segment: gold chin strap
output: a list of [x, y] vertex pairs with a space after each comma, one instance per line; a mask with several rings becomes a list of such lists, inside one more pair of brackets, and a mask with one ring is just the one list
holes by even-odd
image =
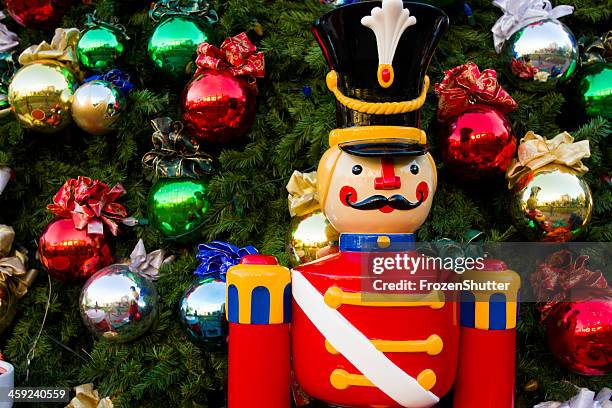
[[430, 82], [429, 77], [425, 76], [423, 88], [421, 94], [416, 98], [410, 101], [394, 102], [382, 102], [378, 103], [372, 102], [368, 102], [348, 97], [341, 92], [337, 86], [338, 76], [336, 71], [332, 70], [327, 75], [326, 82], [329, 89], [340, 103], [350, 109], [361, 113], [383, 115], [388, 115], [399, 114], [416, 111], [422, 107], [425, 101]]

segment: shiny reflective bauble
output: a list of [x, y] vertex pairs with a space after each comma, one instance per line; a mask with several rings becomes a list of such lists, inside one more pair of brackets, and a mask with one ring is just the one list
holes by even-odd
[[11, 80], [8, 91], [8, 99], [19, 122], [25, 127], [39, 132], [50, 133], [58, 132], [66, 127], [71, 121], [70, 109], [74, 92], [77, 87], [77, 82], [72, 71], [66, 65], [50, 60], [42, 60], [22, 67]]
[[97, 26], [88, 29], [82, 34], [77, 44], [76, 51], [80, 63], [86, 70], [102, 72], [116, 67], [118, 61], [123, 55], [126, 49], [125, 36], [116, 29], [104, 26]]
[[6, 6], [9, 13], [14, 20], [21, 25], [28, 28], [38, 29], [49, 28], [58, 23], [67, 9], [75, 3], [75, 0], [5, 0]]
[[205, 214], [209, 206], [207, 197], [208, 181], [204, 179], [176, 178], [165, 178], [159, 180], [151, 189], [148, 200], [148, 216], [150, 224], [167, 236], [173, 238], [189, 239], [193, 232], [199, 229], [203, 224]]
[[503, 174], [510, 163], [516, 151], [516, 140], [510, 123], [503, 115], [493, 108], [486, 106], [475, 105], [456, 117], [444, 123], [440, 128], [440, 141], [443, 160], [445, 164], [454, 175], [463, 180], [474, 180]]
[[16, 301], [15, 297], [12, 293], [4, 283], [0, 283], [0, 335], [6, 330], [11, 323], [16, 313]]
[[228, 324], [226, 318], [225, 306], [226, 296], [226, 283], [218, 279], [204, 278], [193, 283], [184, 294], [180, 302], [179, 318], [182, 328], [192, 342], [208, 351], [220, 351], [227, 349]]
[[61, 281], [72, 281], [88, 278], [98, 270], [112, 263], [113, 259], [105, 235], [88, 234], [87, 229], [77, 230], [71, 219], [58, 219], [50, 223], [41, 236], [39, 242], [39, 256], [41, 262], [50, 276]]
[[226, 142], [237, 139], [249, 130], [253, 123], [255, 116], [255, 109], [256, 95], [251, 89], [246, 79], [233, 76], [225, 72], [209, 70], [193, 79], [187, 86], [184, 92], [182, 102], [183, 120], [191, 133], [204, 141], [213, 142]]
[[175, 78], [182, 78], [195, 72], [195, 61], [197, 53], [197, 48], [200, 43], [210, 41], [210, 25], [195, 17], [175, 15], [167, 17], [161, 20], [154, 30], [148, 44], [148, 53], [150, 58], [156, 67], [164, 73]]
[[100, 338], [111, 342], [120, 343], [132, 341], [147, 332], [157, 319], [159, 311], [158, 300], [158, 294], [154, 283], [144, 275], [130, 271], [127, 265], [120, 265], [114, 264], [99, 271], [88, 280], [83, 288], [79, 301], [81, 316], [87, 328], [94, 334]]
[[612, 297], [598, 297], [589, 301], [563, 302], [555, 305], [546, 321], [546, 334], [550, 351], [561, 364], [578, 373], [585, 375], [603, 375], [612, 373], [612, 315]]
[[115, 129], [123, 111], [125, 110], [126, 104], [126, 98], [116, 87], [106, 81], [96, 80], [84, 84], [78, 88], [73, 97], [72, 110], [72, 115], [74, 120], [79, 127], [90, 134], [99, 135], [107, 133]]
[[556, 165], [547, 165], [532, 172], [523, 177], [511, 193], [511, 217], [516, 227], [529, 239], [533, 241], [564, 242], [574, 239], [582, 233], [589, 223], [593, 206], [593, 201], [591, 191], [586, 181], [572, 170], [564, 166]]
[[315, 211], [315, 212], [301, 216], [292, 217], [289, 234], [289, 246], [290, 261], [292, 266], [298, 266], [302, 264], [316, 260], [320, 255], [323, 248], [330, 247], [334, 245], [338, 245], [338, 234], [321, 211]]
[[566, 81], [570, 78], [576, 69], [578, 61], [578, 47], [573, 34], [563, 23], [553, 20], [542, 20], [528, 25], [511, 36], [505, 43], [501, 55], [506, 76], [517, 86], [525, 90], [533, 92], [545, 92], [554, 89], [557, 85]]
[[578, 91], [580, 96], [581, 102], [585, 109], [587, 115], [591, 117], [603, 116], [608, 119], [612, 119], [612, 63], [598, 63], [586, 68], [582, 74], [578, 86]]

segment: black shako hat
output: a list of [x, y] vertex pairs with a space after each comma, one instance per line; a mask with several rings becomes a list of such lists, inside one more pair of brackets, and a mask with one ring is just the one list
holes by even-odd
[[[341, 148], [351, 154], [367, 156], [424, 154], [427, 150], [425, 132], [419, 129], [420, 119], [419, 110], [424, 103], [429, 83], [426, 72], [436, 46], [448, 26], [448, 17], [442, 10], [430, 5], [399, 0], [385, 0], [355, 3], [332, 10], [314, 22], [313, 31], [331, 70], [327, 77], [327, 85], [336, 98], [338, 128], [330, 134], [330, 145], [338, 144]], [[369, 132], [364, 128], [357, 133], [347, 128], [370, 126]]]

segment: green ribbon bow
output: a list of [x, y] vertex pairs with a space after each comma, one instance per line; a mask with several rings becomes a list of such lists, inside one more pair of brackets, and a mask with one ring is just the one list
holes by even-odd
[[167, 117], [163, 117], [152, 120], [152, 125], [155, 131], [152, 136], [152, 141], [155, 148], [144, 155], [142, 161], [144, 166], [152, 168], [155, 173], [158, 177], [180, 177], [199, 178], [204, 175], [210, 174], [212, 167], [212, 158], [206, 153], [199, 151], [199, 147], [198, 143], [187, 135], [182, 133], [183, 125], [181, 122], [173, 122], [171, 118]]
[[112, 31], [114, 31], [120, 34], [127, 40], [131, 39], [127, 34], [127, 29], [122, 25], [118, 23], [118, 20], [115, 16], [110, 22], [102, 20], [96, 16], [94, 11], [94, 13], [89, 13], [86, 15], [87, 19], [86, 27], [90, 28], [94, 28], [99, 27], [106, 28]]
[[581, 65], [586, 66], [602, 62], [612, 62], [612, 29], [600, 37], [587, 44], [587, 37], [582, 37], [579, 42], [583, 51], [581, 57]]
[[157, 2], [153, 3], [149, 12], [149, 15], [153, 21], [157, 22], [166, 16], [179, 15], [184, 15], [198, 17], [204, 19], [211, 25], [216, 23], [219, 19], [215, 10], [211, 8], [209, 3], [204, 0], [158, 0]]

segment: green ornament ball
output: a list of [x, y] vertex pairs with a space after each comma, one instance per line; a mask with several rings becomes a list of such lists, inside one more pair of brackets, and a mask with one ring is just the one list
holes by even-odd
[[149, 56], [156, 68], [167, 75], [174, 78], [181, 78], [193, 74], [195, 67], [195, 60], [197, 53], [197, 48], [200, 43], [210, 41], [212, 28], [209, 24], [197, 18], [183, 15], [174, 15], [163, 18], [155, 28], [149, 40], [148, 47], [148, 52]]
[[581, 101], [588, 116], [593, 117], [602, 116], [608, 119], [612, 119], [612, 63], [605, 63], [601, 62], [589, 67], [582, 73], [578, 88]]
[[184, 240], [195, 234], [191, 234], [203, 225], [205, 215], [209, 207], [209, 202], [207, 198], [208, 180], [204, 179], [178, 178], [163, 178], [156, 182], [149, 193], [148, 202], [148, 213], [149, 223], [169, 238]]
[[126, 48], [126, 38], [124, 34], [117, 29], [105, 26], [96, 26], [86, 30], [82, 35], [77, 45], [76, 51], [80, 64], [87, 70], [100, 72], [115, 68], [118, 60], [124, 55]]

